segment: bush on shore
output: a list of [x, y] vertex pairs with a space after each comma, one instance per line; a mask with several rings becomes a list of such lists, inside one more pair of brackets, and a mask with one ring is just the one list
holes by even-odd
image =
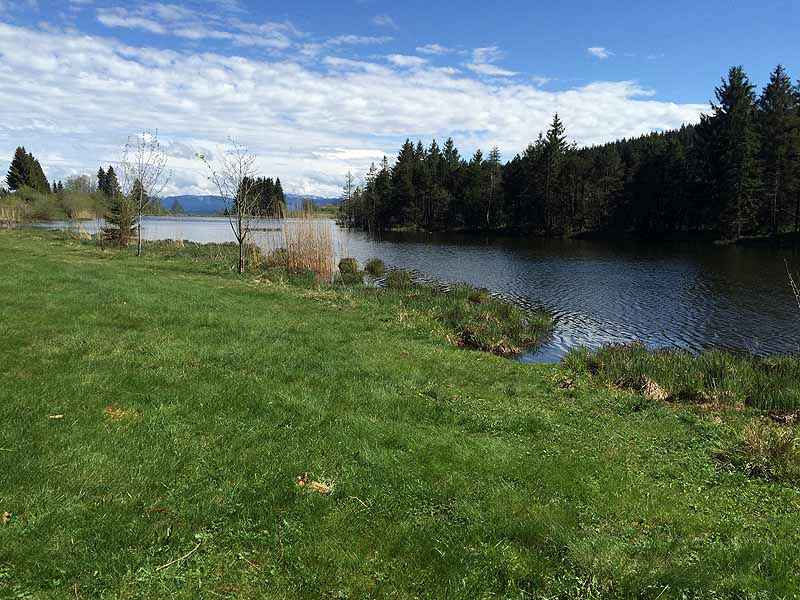
[[351, 257], [346, 257], [341, 259], [338, 265], [339, 272], [344, 275], [345, 274], [354, 274], [358, 272], [358, 264], [356, 259]]
[[373, 259], [369, 259], [365, 265], [365, 271], [372, 276], [377, 277], [384, 275], [385, 271], [385, 266], [382, 260], [375, 258], [371, 258]]

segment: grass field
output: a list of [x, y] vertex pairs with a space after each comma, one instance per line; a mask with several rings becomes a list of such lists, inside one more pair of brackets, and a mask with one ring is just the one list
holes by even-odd
[[[221, 248], [196, 246], [147, 254], [139, 260], [129, 252], [105, 251], [43, 233], [0, 232], [0, 514], [0, 597], [19, 598], [653, 598], [794, 598], [800, 593], [800, 486], [795, 480], [770, 480], [725, 459], [741, 440], [742, 431], [762, 419], [746, 407], [732, 410], [656, 401], [558, 366], [532, 366], [451, 345], [430, 317], [399, 302], [379, 301], [357, 290], [305, 287], [256, 275], [238, 276]], [[308, 485], [296, 483], [307, 472]]]

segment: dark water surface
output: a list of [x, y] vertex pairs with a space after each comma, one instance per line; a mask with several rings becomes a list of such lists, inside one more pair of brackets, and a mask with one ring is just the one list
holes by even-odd
[[[639, 340], [651, 347], [675, 347], [693, 350], [715, 348], [760, 354], [800, 353], [800, 313], [789, 288], [784, 259], [800, 271], [800, 254], [797, 250], [712, 245], [706, 242], [652, 242], [487, 238], [479, 236], [391, 233], [377, 240], [364, 233], [338, 230], [339, 254], [356, 256], [360, 263], [375, 256], [393, 267], [411, 269], [444, 282], [460, 281], [483, 287], [530, 308], [546, 308], [557, 317], [553, 338], [536, 352], [519, 357], [528, 362], [556, 362], [570, 348]], [[148, 239], [182, 239], [200, 242], [234, 241], [227, 220], [222, 218], [146, 217], [142, 235]], [[84, 228], [92, 234], [97, 224], [83, 223]], [[268, 246], [269, 231], [259, 235]], [[265, 222], [265, 229], [280, 225], [275, 222]]]

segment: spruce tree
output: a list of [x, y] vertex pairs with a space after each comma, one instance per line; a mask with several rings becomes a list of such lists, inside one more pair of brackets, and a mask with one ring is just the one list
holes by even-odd
[[712, 114], [711, 123], [717, 151], [714, 183], [717, 187], [721, 203], [719, 220], [721, 232], [726, 239], [737, 239], [754, 224], [756, 191], [759, 183], [757, 159], [758, 144], [755, 120], [755, 88], [741, 66], [730, 68], [727, 78], [714, 90], [718, 104], [711, 103]]
[[778, 65], [770, 76], [770, 81], [764, 89], [758, 101], [758, 122], [760, 135], [762, 140], [761, 156], [763, 168], [764, 186], [762, 190], [762, 213], [766, 213], [761, 220], [769, 225], [769, 232], [773, 235], [779, 233], [790, 212], [789, 208], [797, 167], [798, 104], [790, 78], [782, 66]]
[[276, 178], [275, 181], [273, 191], [275, 206], [273, 212], [277, 218], [282, 218], [286, 213], [286, 198], [279, 178]]
[[98, 191], [104, 194], [109, 198], [110, 196], [107, 190], [107, 176], [104, 170], [101, 165], [98, 171], [97, 176], [97, 185]]
[[108, 197], [113, 199], [121, 194], [121, 188], [114, 170], [110, 164], [106, 172], [105, 181], [105, 192]]
[[18, 147], [15, 152], [6, 179], [7, 184], [10, 190], [14, 191], [25, 186], [29, 186], [30, 178], [30, 163], [27, 152], [24, 147]]

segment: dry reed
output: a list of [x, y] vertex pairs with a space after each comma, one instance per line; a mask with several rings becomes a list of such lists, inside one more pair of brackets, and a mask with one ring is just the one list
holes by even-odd
[[799, 309], [800, 307], [800, 284], [796, 282], [787, 261], [785, 262], [790, 286], [794, 295]]
[[283, 222], [283, 234], [287, 254], [288, 270], [293, 273], [314, 272], [320, 280], [332, 281], [336, 268], [335, 261], [335, 234], [334, 229], [330, 221], [311, 218], [310, 213], [301, 218], [288, 219]]

